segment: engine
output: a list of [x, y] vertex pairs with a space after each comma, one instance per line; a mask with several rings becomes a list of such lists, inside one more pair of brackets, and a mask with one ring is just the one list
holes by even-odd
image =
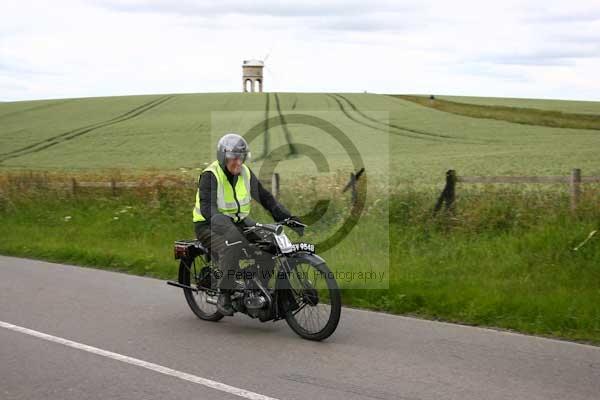
[[243, 298], [243, 304], [246, 309], [246, 313], [253, 318], [259, 318], [260, 321], [264, 322], [272, 319], [271, 313], [270, 300], [259, 290], [251, 290], [246, 292], [245, 296]]

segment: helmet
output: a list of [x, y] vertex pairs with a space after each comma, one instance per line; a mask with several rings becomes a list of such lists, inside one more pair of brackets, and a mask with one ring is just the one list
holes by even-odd
[[226, 133], [219, 141], [217, 145], [217, 160], [222, 167], [225, 167], [225, 162], [226, 158], [235, 158], [240, 157], [244, 163], [251, 155], [247, 141], [243, 137], [236, 133]]

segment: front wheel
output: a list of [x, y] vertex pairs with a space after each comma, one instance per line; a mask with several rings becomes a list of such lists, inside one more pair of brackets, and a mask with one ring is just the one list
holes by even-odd
[[325, 263], [314, 264], [304, 260], [293, 265], [289, 278], [290, 290], [296, 304], [285, 316], [286, 321], [293, 331], [305, 339], [318, 341], [326, 339], [334, 332], [338, 325], [341, 313], [341, 299], [339, 287], [333, 275]]
[[196, 264], [194, 259], [181, 258], [180, 262], [179, 273], [179, 282], [183, 284], [197, 289], [197, 291], [187, 289], [183, 289], [186, 300], [191, 309], [198, 318], [209, 321], [218, 321], [223, 318], [223, 314], [217, 311], [216, 305], [211, 304], [207, 302], [207, 298], [209, 295], [200, 283], [202, 280], [201, 271], [197, 270]]

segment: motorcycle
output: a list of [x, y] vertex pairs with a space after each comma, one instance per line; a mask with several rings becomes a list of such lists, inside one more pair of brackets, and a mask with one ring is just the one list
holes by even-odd
[[[341, 298], [340, 291], [334, 276], [323, 259], [315, 253], [314, 245], [307, 243], [292, 243], [284, 231], [284, 226], [295, 228], [303, 228], [307, 226], [289, 218], [273, 224], [256, 224], [243, 229], [243, 233], [250, 241], [249, 249], [244, 249], [239, 269], [235, 274], [235, 285], [231, 294], [232, 304], [235, 311], [264, 322], [284, 319], [295, 333], [308, 340], [321, 341], [333, 334], [338, 325], [341, 313]], [[179, 267], [178, 282], [168, 280], [167, 284], [182, 288], [187, 303], [197, 317], [206, 321], [218, 321], [224, 317], [216, 308], [217, 299], [219, 294], [218, 283], [223, 273], [218, 269], [215, 256], [197, 240], [177, 240], [174, 245], [174, 257], [180, 262]]]

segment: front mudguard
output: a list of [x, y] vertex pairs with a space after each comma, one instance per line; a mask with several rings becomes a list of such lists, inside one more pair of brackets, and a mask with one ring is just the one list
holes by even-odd
[[[287, 275], [284, 271], [279, 271], [278, 274], [275, 286], [277, 299], [277, 313], [279, 318], [284, 318], [287, 313], [296, 310], [299, 306], [291, 292], [291, 287]], [[285, 256], [286, 258], [291, 270], [293, 270], [297, 264], [306, 263], [316, 266], [323, 264], [325, 264], [325, 260], [316, 254], [304, 251], [298, 251]]]
[[[325, 260], [321, 257], [316, 254], [304, 251], [297, 251], [285, 256], [291, 270], [297, 265], [303, 263], [307, 263], [316, 266], [323, 264], [325, 264]], [[282, 289], [290, 289], [289, 282], [287, 276], [283, 271], [279, 271], [275, 287], [277, 290]]]
[[323, 258], [316, 254], [305, 251], [296, 251], [287, 256], [287, 259], [291, 266], [295, 265], [302, 262], [306, 262], [314, 266], [316, 266], [325, 263], [325, 261]]

